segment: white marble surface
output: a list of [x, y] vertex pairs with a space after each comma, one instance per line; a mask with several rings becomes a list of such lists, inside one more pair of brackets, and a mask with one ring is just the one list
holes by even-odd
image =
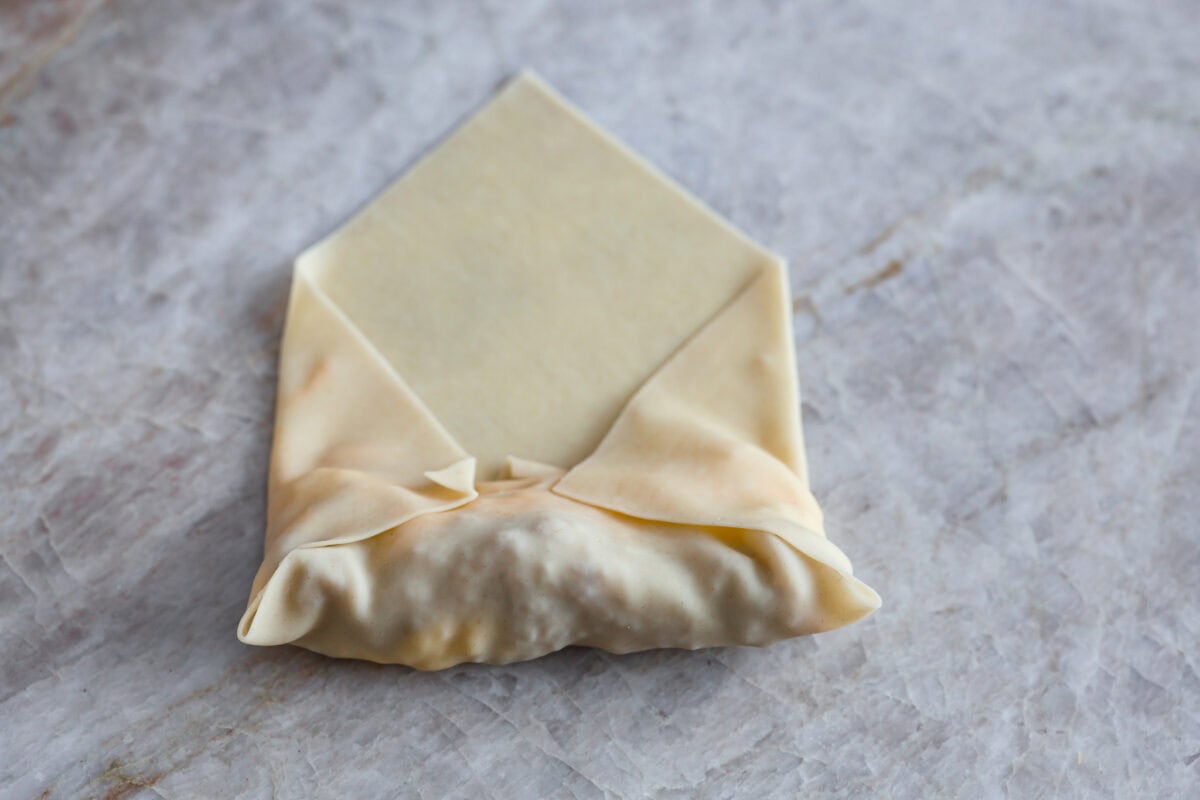
[[[1200, 65], [1196, 3], [1176, 0], [860, 3], [249, 2], [7, 2], [0, 11], [0, 577], [0, 796], [13, 798], [1188, 797], [1200, 791]], [[384, 185], [514, 71], [532, 65], [595, 118], [793, 264], [799, 365], [813, 478], [833, 535], [887, 603], [874, 618], [846, 630], [766, 648], [614, 656], [578, 649], [508, 668], [466, 667], [435, 675], [239, 645], [233, 633], [259, 558], [275, 358], [291, 258]]]

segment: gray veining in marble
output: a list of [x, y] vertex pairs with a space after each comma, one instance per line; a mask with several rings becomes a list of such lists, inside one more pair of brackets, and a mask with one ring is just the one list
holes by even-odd
[[[13, 798], [1190, 797], [1200, 789], [1200, 8], [1187, 0], [683, 3], [154, 1], [34, 2], [0, 7], [0, 614], [0, 796]], [[886, 602], [873, 619], [837, 632], [768, 648], [614, 656], [578, 649], [508, 668], [464, 667], [436, 675], [239, 645], [233, 633], [258, 561], [276, 353], [292, 256], [335, 226], [521, 67], [532, 66], [608, 128], [791, 263], [808, 453], [831, 533]]]

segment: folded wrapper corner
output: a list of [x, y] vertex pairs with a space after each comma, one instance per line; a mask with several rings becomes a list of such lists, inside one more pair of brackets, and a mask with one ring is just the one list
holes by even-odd
[[852, 575], [849, 559], [825, 537], [820, 510], [809, 490], [799, 418], [786, 272], [781, 260], [748, 240], [598, 129], [533, 76], [525, 74], [348, 223], [297, 260], [282, 348], [265, 552], [238, 635], [250, 645], [296, 644], [325, 654], [436, 669], [464, 662], [508, 663], [582, 644], [615, 652], [765, 643], [849, 624], [879, 607], [878, 595]]

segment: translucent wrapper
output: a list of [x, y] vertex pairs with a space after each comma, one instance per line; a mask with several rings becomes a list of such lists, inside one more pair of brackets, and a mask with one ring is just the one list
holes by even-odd
[[849, 560], [826, 536], [805, 467], [785, 266], [779, 258], [751, 242], [582, 117], [535, 77], [524, 74], [355, 217], [297, 260], [282, 348], [264, 558], [237, 636], [253, 645], [296, 644], [325, 654], [436, 669], [467, 661], [502, 663], [533, 658], [574, 643], [624, 652], [650, 648], [760, 644], [846, 625], [879, 607], [877, 593], [853, 576]]

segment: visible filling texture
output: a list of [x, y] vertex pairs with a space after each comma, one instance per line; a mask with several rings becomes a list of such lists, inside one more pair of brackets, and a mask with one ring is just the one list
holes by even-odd
[[639, 520], [588, 506], [548, 492], [547, 482], [511, 481], [481, 486], [481, 496], [461, 509], [424, 515], [376, 536], [349, 544], [297, 549], [287, 557], [243, 623], [243, 638], [259, 645], [291, 641], [325, 654], [439, 669], [466, 661], [504, 663], [537, 657], [572, 644], [598, 646], [617, 653], [656, 647], [694, 648], [733, 644], [760, 644], [844, 625], [870, 612], [878, 602], [868, 588], [799, 553], [770, 532], [682, 526]]

